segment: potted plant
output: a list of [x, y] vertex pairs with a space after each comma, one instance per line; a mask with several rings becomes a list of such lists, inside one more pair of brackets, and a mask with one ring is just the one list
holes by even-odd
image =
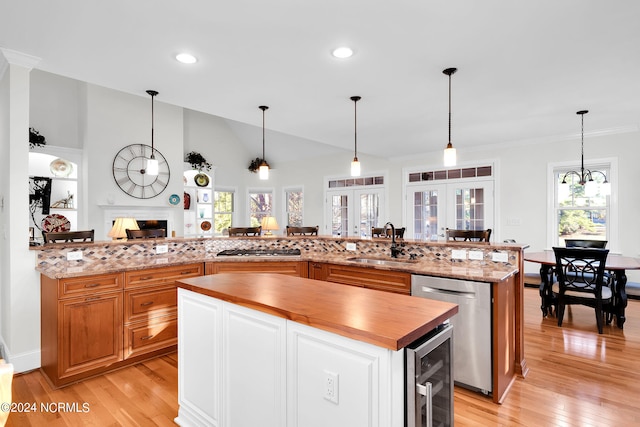
[[251, 160], [248, 170], [253, 173], [257, 173], [261, 164], [263, 160], [263, 159], [260, 158], [258, 157], [253, 160]]
[[198, 170], [198, 172], [202, 172], [204, 170], [209, 171], [213, 165], [207, 161], [200, 153], [193, 151], [186, 154], [185, 161], [189, 163], [192, 167], [194, 169]]
[[29, 128], [29, 142], [30, 148], [33, 148], [46, 145], [46, 140], [44, 136], [39, 134], [37, 130], [33, 128]]

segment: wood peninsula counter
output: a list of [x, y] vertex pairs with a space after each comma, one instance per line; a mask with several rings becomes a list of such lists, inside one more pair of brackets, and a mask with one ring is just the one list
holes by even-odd
[[[175, 421], [182, 426], [210, 425], [221, 426], [249, 425], [274, 426], [336, 425], [402, 427], [405, 421], [404, 402], [405, 389], [404, 348], [415, 341], [426, 336], [458, 311], [458, 305], [398, 294], [285, 275], [265, 273], [222, 273], [178, 281], [179, 414]], [[334, 400], [327, 398], [325, 387], [331, 387]]]

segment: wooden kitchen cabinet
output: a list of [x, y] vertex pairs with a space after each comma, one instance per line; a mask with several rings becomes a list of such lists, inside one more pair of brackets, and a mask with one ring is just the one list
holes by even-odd
[[184, 265], [161, 267], [125, 272], [56, 279], [41, 275], [41, 369], [53, 386], [57, 388], [111, 370], [175, 350], [177, 346], [177, 299], [176, 280], [204, 275], [204, 263], [195, 263]]
[[206, 275], [222, 273], [277, 273], [306, 278], [308, 277], [308, 261], [257, 261], [236, 262], [232, 261], [216, 262], [207, 262], [205, 273]]
[[327, 263], [309, 262], [309, 278], [379, 290], [410, 295], [411, 291], [411, 274], [405, 272], [384, 270], [367, 267], [352, 266]]
[[122, 273], [114, 273], [56, 280], [43, 275], [41, 279], [41, 366], [44, 373], [56, 387], [70, 383], [80, 378], [88, 376], [105, 367], [121, 361], [123, 357], [122, 318], [122, 301], [123, 277]]

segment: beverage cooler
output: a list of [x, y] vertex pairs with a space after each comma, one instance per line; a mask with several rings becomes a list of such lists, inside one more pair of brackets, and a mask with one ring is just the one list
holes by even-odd
[[406, 419], [408, 427], [445, 427], [453, 425], [453, 341], [453, 325], [445, 323], [420, 340], [407, 347], [406, 352]]

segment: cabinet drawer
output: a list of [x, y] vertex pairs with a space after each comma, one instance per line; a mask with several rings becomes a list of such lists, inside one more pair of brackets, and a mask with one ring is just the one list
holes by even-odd
[[125, 291], [125, 323], [156, 317], [164, 316], [170, 314], [175, 314], [177, 310], [177, 291], [175, 286], [165, 287], [149, 288], [144, 288], [140, 290], [130, 291]]
[[324, 272], [325, 276], [323, 280], [374, 289], [405, 294], [410, 294], [411, 288], [411, 274], [403, 272], [380, 270], [364, 267], [347, 266], [330, 264], [324, 265]]
[[224, 262], [208, 262], [206, 266], [206, 274], [231, 273], [246, 273], [250, 272], [271, 273], [275, 273], [308, 278], [308, 262], [304, 261], [266, 261], [230, 262], [226, 261]]
[[194, 263], [185, 265], [162, 267], [150, 268], [142, 270], [131, 271], [125, 272], [125, 288], [131, 288], [147, 286], [172, 284], [177, 280], [192, 277], [202, 276], [204, 272], [204, 263]]
[[121, 272], [114, 274], [108, 274], [60, 279], [58, 282], [58, 297], [61, 298], [75, 297], [83, 295], [119, 290], [123, 288], [123, 276]]
[[161, 320], [132, 324], [125, 327], [125, 359], [145, 353], [150, 352], [177, 345], [177, 318], [170, 317], [165, 320]]

